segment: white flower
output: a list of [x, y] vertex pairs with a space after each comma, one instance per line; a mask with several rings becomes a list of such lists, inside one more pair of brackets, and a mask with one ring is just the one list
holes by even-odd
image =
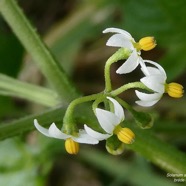
[[62, 132], [56, 127], [55, 123], [52, 123], [49, 128], [50, 129], [47, 129], [43, 127], [38, 123], [37, 119], [34, 119], [34, 124], [37, 130], [43, 134], [44, 135], [48, 137], [54, 138], [61, 139], [65, 140], [70, 138], [74, 141], [79, 143], [92, 144], [97, 144], [99, 141], [94, 138], [93, 138], [87, 134], [85, 130], [79, 130], [79, 133], [75, 136], [69, 135]]
[[132, 142], [134, 138], [134, 134], [133, 133], [130, 129], [121, 127], [120, 124], [124, 119], [125, 118], [124, 111], [120, 104], [114, 99], [109, 97], [106, 97], [113, 103], [114, 109], [114, 113], [109, 111], [97, 108], [96, 109], [96, 116], [98, 120], [100, 125], [104, 130], [107, 134], [100, 133], [92, 129], [85, 124], [84, 127], [87, 133], [91, 136], [99, 140], [104, 140], [110, 137], [114, 134], [115, 134], [118, 136], [119, 140], [123, 142], [128, 144]]
[[118, 47], [127, 48], [131, 51], [131, 53], [129, 57], [122, 66], [121, 66], [117, 69], [116, 73], [121, 74], [129, 73], [133, 71], [139, 64], [143, 63], [143, 61], [141, 57], [140, 56], [141, 52], [135, 48], [135, 44], [137, 44], [134, 39], [131, 35], [131, 34], [124, 30], [116, 28], [108, 28], [104, 30], [103, 33], [110, 33], [108, 32], [117, 33], [115, 34], [109, 38], [106, 44], [108, 46]]
[[141, 69], [145, 75], [145, 77], [141, 78], [140, 81], [146, 86], [150, 89], [154, 91], [156, 93], [151, 93], [149, 94], [138, 91], [137, 90], [135, 91], [137, 96], [140, 100], [135, 102], [138, 103], [136, 104], [143, 106], [148, 107], [153, 105], [159, 101], [164, 93], [165, 93], [165, 89], [166, 81], [167, 78], [165, 70], [158, 64], [155, 62], [148, 60], [144, 60], [145, 63], [148, 63], [153, 65], [156, 67], [147, 66], [143, 66]]

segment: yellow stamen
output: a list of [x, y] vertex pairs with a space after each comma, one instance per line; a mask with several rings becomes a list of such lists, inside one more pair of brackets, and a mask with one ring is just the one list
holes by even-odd
[[79, 151], [79, 143], [78, 143], [74, 141], [70, 138], [66, 139], [65, 143], [65, 147], [66, 151], [70, 154], [77, 154]]
[[120, 141], [127, 144], [132, 144], [134, 141], [135, 135], [132, 131], [131, 129], [127, 128], [122, 128], [122, 127], [118, 125], [115, 129], [114, 132], [117, 136]]
[[176, 98], [181, 98], [182, 97], [184, 92], [183, 87], [181, 84], [175, 83], [174, 82], [172, 83], [166, 84], [165, 89], [165, 90], [168, 94], [170, 96]]
[[140, 44], [138, 46], [140, 50], [142, 50], [147, 51], [152, 49], [155, 48], [156, 44], [156, 42], [154, 38], [155, 37], [148, 36], [150, 37], [145, 37], [141, 39], [140, 39], [138, 44]]

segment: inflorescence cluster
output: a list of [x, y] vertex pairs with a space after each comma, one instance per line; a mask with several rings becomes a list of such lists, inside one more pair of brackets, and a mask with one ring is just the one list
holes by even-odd
[[[153, 37], [145, 37], [136, 42], [129, 32], [116, 28], [108, 28], [103, 31], [103, 33], [115, 33], [108, 40], [106, 44], [107, 46], [116, 47], [120, 47], [107, 61], [105, 65], [104, 76], [105, 74], [105, 90], [100, 93], [78, 98], [72, 101], [67, 108], [63, 121], [63, 125], [60, 131], [53, 122], [48, 129], [43, 128], [35, 118], [34, 124], [38, 131], [39, 131], [46, 136], [65, 140], [65, 147], [67, 152], [71, 154], [77, 154], [79, 150], [79, 143], [92, 144], [98, 144], [99, 141], [106, 140], [106, 148], [108, 152], [114, 155], [122, 154], [124, 148], [124, 144], [130, 144], [134, 142], [135, 136], [134, 132], [129, 127], [123, 127], [123, 123], [125, 119], [124, 108], [131, 112], [140, 128], [148, 128], [152, 126], [153, 120], [150, 114], [142, 112], [138, 112], [131, 106], [123, 100], [118, 97], [118, 95], [127, 90], [132, 88], [137, 89], [141, 89], [143, 91], [135, 90], [136, 96], [140, 99], [136, 101], [136, 104], [145, 107], [153, 106], [155, 104], [160, 100], [164, 93], [168, 93], [169, 96], [176, 98], [181, 98], [183, 95], [183, 86], [177, 83], [166, 83], [167, 76], [165, 71], [162, 66], [155, 62], [150, 60], [144, 60], [141, 56], [141, 50], [147, 51], [152, 49], [157, 45]], [[139, 81], [126, 84], [114, 90], [112, 88], [110, 73], [110, 68], [112, 64], [120, 60], [126, 60], [116, 71], [117, 74], [125, 74], [133, 72], [137, 67], [139, 65], [144, 76]], [[90, 124], [84, 124], [84, 129], [78, 129], [78, 128], [73, 116], [73, 112], [76, 105], [86, 102], [91, 102], [93, 101], [92, 108], [95, 115], [100, 126], [98, 130], [95, 126], [90, 126]], [[101, 108], [100, 103], [105, 107]]]

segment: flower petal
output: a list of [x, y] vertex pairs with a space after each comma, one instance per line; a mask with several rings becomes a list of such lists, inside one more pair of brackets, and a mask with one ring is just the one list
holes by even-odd
[[159, 100], [161, 98], [162, 94], [158, 93], [151, 93], [149, 94], [145, 93], [135, 90], [135, 92], [137, 96], [140, 100], [147, 101], [152, 101]]
[[72, 136], [66, 134], [62, 132], [56, 127], [55, 123], [51, 123], [53, 124], [50, 126], [48, 131], [50, 136], [54, 138], [62, 139], [66, 139]]
[[154, 67], [146, 67], [147, 71], [148, 72], [144, 71], [144, 68], [141, 68], [142, 72], [146, 75], [144, 76], [155, 75], [161, 75], [161, 72], [159, 71], [160, 70]]
[[112, 134], [115, 127], [117, 125], [120, 123], [120, 118], [118, 117], [113, 113], [102, 109], [96, 108], [96, 115], [99, 122], [101, 126], [107, 133]]
[[114, 112], [117, 117], [120, 118], [120, 122], [123, 121], [125, 116], [124, 115], [124, 111], [121, 105], [114, 99], [110, 97], [107, 97], [107, 99], [109, 99], [114, 105]]
[[164, 77], [156, 75], [151, 75], [153, 76], [147, 76], [140, 79], [141, 82], [149, 88], [159, 93], [164, 93], [165, 91], [165, 86]]
[[48, 137], [51, 137], [48, 131], [49, 130], [45, 128], [40, 125], [39, 124], [37, 120], [38, 119], [34, 119], [34, 124], [37, 130], [43, 134], [44, 135]]
[[148, 107], [152, 106], [158, 102], [160, 100], [150, 101], [142, 101], [138, 100], [140, 101], [135, 101], [136, 103], [137, 104], [144, 107]]
[[135, 49], [134, 48], [134, 47], [131, 41], [123, 35], [121, 34], [116, 34], [112, 36], [111, 36], [108, 40], [106, 44], [107, 46], [120, 47], [127, 48], [131, 50]]
[[149, 63], [155, 66], [159, 69], [159, 73], [165, 78], [166, 81], [167, 78], [166, 73], [162, 66], [155, 62], [150, 60], [144, 60], [145, 63]]
[[148, 69], [148, 68], [145, 63], [143, 59], [139, 56], [138, 60], [139, 58], [139, 63], [141, 67], [141, 70], [144, 74], [146, 76], [150, 75]]
[[124, 62], [124, 64], [117, 69], [116, 73], [120, 74], [124, 74], [132, 72], [138, 65], [139, 63], [139, 59], [138, 59], [139, 57], [136, 50], [134, 50], [131, 54], [129, 58]]
[[110, 33], [108, 32], [115, 33], [119, 33], [123, 35], [127, 38], [131, 40], [131, 38], [134, 42], [134, 40], [130, 33], [124, 30], [117, 28], [108, 28], [104, 30], [103, 33]]
[[88, 134], [92, 137], [100, 141], [103, 140], [104, 140], [110, 137], [112, 135], [108, 134], [103, 134], [96, 131], [95, 131], [86, 125], [84, 125], [85, 130], [87, 133]]
[[79, 136], [78, 137], [74, 137], [74, 135], [72, 138], [73, 140], [79, 143], [90, 144], [98, 144], [99, 143], [98, 139], [97, 139], [93, 137], [88, 134], [87, 133], [85, 130], [81, 129], [80, 131], [79, 129]]
[[150, 94], [144, 93], [136, 90], [135, 92], [137, 96], [140, 100], [136, 101], [136, 104], [141, 105], [139, 106], [149, 107], [153, 105], [159, 101], [162, 96], [162, 94], [158, 93], [154, 93]]

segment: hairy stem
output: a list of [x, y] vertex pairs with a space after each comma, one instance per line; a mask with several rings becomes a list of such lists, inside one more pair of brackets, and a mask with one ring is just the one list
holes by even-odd
[[119, 60], [126, 59], [129, 55], [130, 54], [129, 50], [124, 48], [121, 48], [113, 54], [106, 62], [104, 71], [105, 79], [105, 90], [107, 93], [111, 91], [112, 89], [111, 81], [110, 72], [111, 65]]
[[110, 93], [112, 96], [116, 96], [129, 89], [135, 88], [139, 88], [144, 90], [151, 91], [150, 89], [146, 87], [143, 83], [139, 82], [131, 82], [133, 83], [129, 83], [122, 86], [115, 90], [114, 90]]
[[52, 86], [57, 92], [62, 100], [67, 102], [72, 100], [77, 97], [79, 95], [74, 87], [73, 83], [69, 80], [66, 74], [63, 70], [61, 66], [57, 62], [51, 54], [47, 47], [45, 45], [41, 40], [39, 36], [36, 31], [29, 22], [25, 16], [22, 11], [14, 0], [1, 0], [0, 3], [0, 12], [9, 25], [12, 29], [15, 34], [19, 39], [24, 46], [26, 50], [30, 53], [35, 62], [38, 66], [49, 82]]

